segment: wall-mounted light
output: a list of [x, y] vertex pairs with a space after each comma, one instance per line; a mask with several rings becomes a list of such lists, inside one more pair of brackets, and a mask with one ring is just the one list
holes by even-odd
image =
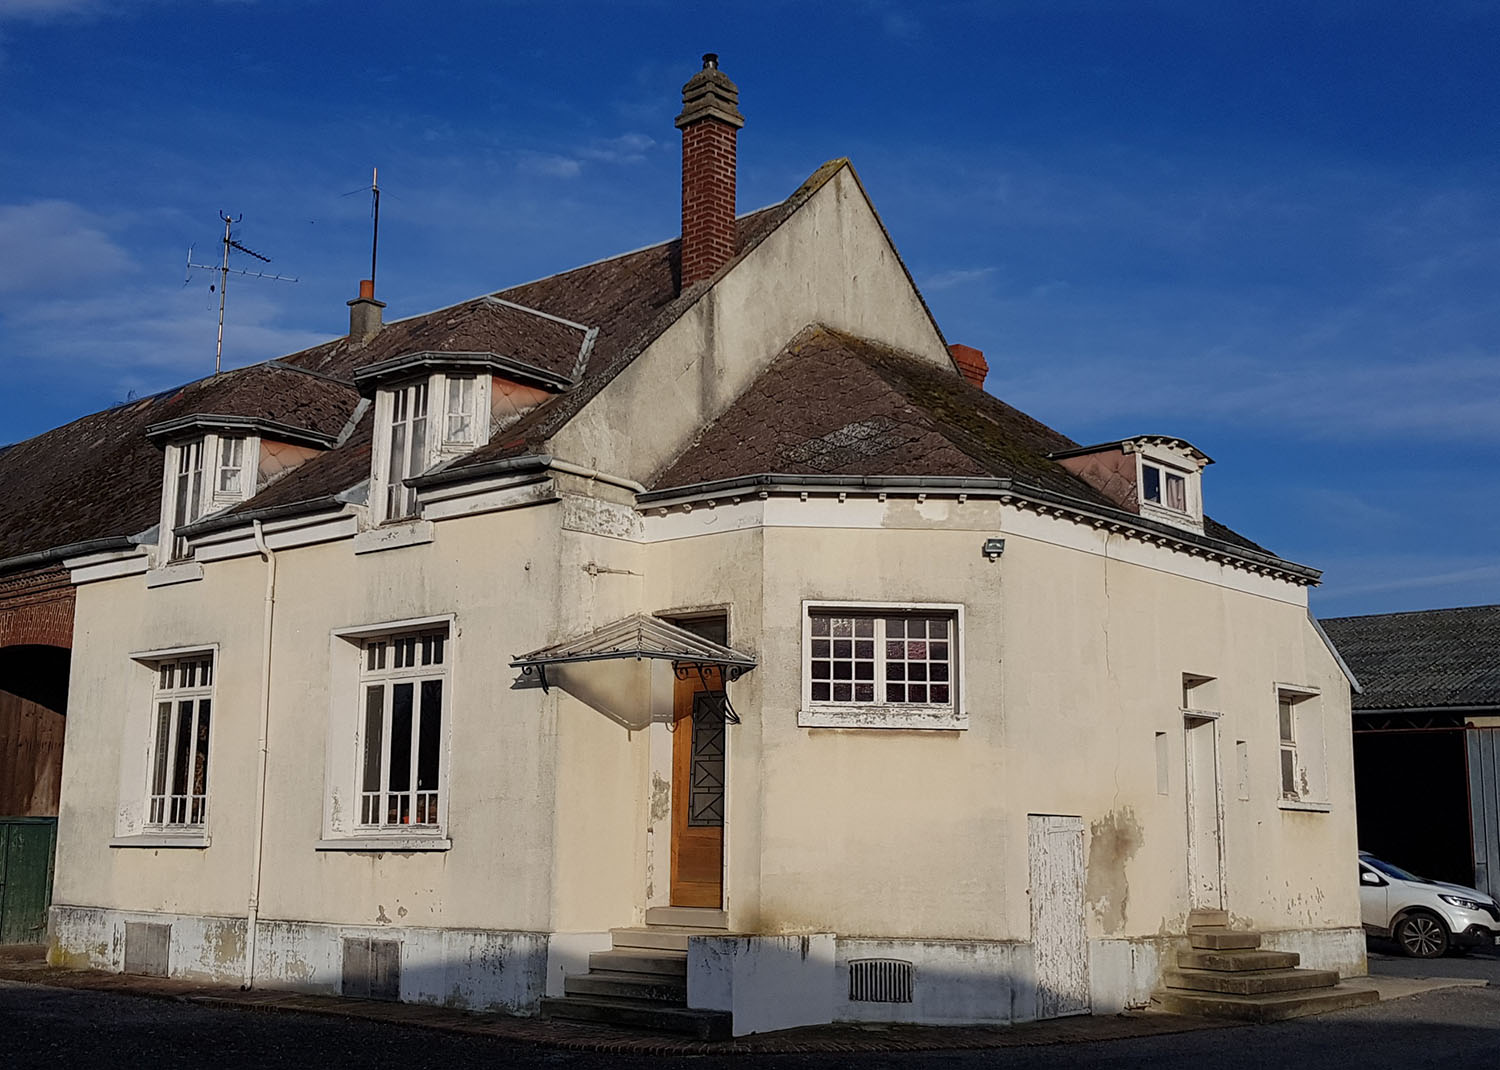
[[1005, 548], [1005, 538], [993, 537], [985, 540], [982, 549], [983, 554], [991, 562], [998, 560], [1003, 553]]

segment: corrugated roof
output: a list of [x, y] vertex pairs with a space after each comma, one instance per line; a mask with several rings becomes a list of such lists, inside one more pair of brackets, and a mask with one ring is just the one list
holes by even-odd
[[1362, 685], [1362, 693], [1353, 696], [1354, 710], [1433, 710], [1456, 707], [1500, 706], [1500, 606], [1493, 605], [1323, 619], [1319, 622]]
[[682, 627], [652, 616], [637, 614], [610, 623], [583, 635], [514, 658], [511, 663], [512, 668], [623, 659], [654, 659], [750, 668], [757, 664], [754, 657], [702, 637]]

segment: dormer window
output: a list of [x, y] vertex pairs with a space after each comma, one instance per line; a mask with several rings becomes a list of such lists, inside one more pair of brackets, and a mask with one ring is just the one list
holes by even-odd
[[1179, 512], [1188, 513], [1187, 498], [1187, 476], [1158, 465], [1142, 462], [1142, 500]]
[[416, 489], [407, 484], [437, 465], [463, 455], [489, 442], [493, 429], [573, 384], [571, 379], [530, 364], [493, 353], [424, 351], [399, 355], [356, 370], [354, 380], [361, 392], [375, 399], [375, 425], [369, 499], [370, 521], [376, 525], [415, 518], [421, 512]]
[[165, 563], [187, 560], [192, 557], [192, 547], [181, 531], [205, 516], [242, 502], [254, 494], [257, 482], [257, 462], [261, 441], [256, 435], [224, 435], [209, 433], [199, 437], [170, 442], [166, 447], [165, 470], [161, 524]]

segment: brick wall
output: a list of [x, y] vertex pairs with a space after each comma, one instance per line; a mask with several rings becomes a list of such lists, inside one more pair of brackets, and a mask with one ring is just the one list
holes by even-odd
[[734, 255], [735, 246], [736, 171], [737, 127], [714, 118], [703, 118], [683, 127], [682, 223], [682, 271], [681, 284], [684, 288], [712, 275]]
[[44, 645], [71, 648], [74, 610], [74, 591], [66, 570], [59, 565], [0, 576], [0, 647], [23, 645]]

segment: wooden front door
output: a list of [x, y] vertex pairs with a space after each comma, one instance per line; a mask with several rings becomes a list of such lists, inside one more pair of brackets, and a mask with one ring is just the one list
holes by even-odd
[[670, 902], [672, 906], [718, 908], [722, 907], [723, 831], [725, 804], [725, 722], [719, 669], [705, 669], [701, 679], [695, 668], [687, 679], [677, 679], [674, 696], [671, 875]]

